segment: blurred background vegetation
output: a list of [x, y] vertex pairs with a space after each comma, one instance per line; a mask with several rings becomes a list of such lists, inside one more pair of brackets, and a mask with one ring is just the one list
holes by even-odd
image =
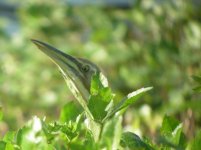
[[120, 99], [127, 94], [139, 88], [153, 85], [154, 89], [145, 96], [124, 115], [124, 124], [125, 130], [129, 130], [143, 136], [156, 137], [164, 115], [167, 114], [174, 116], [182, 122], [184, 126], [184, 131], [188, 138], [192, 138], [199, 129], [201, 125], [201, 95], [193, 92], [194, 83], [191, 77], [193, 75], [201, 75], [201, 2], [197, 0], [136, 0], [126, 1], [122, 0], [114, 1], [71, 0], [67, 1], [33, 0], [20, 1], [14, 0], [0, 0], [0, 104], [3, 109], [4, 117], [0, 124], [0, 132], [2, 136], [8, 130], [15, 130], [19, 128], [34, 115], [41, 117], [46, 116], [48, 120], [57, 120], [61, 109], [67, 102], [75, 99], [70, 92], [58, 70], [48, 57], [38, 50], [30, 41], [31, 37], [48, 43], [69, 54], [79, 57], [86, 58], [98, 64], [108, 78], [111, 87], [117, 93], [116, 98]]

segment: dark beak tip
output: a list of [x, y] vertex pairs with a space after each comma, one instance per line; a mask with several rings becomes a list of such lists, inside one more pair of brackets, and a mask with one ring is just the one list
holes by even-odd
[[37, 40], [33, 39], [30, 39], [30, 41], [35, 42]]
[[35, 39], [31, 39], [29, 40], [35, 44], [39, 43], [39, 41]]
[[44, 44], [38, 40], [34, 39], [30, 39], [40, 50], [44, 45]]

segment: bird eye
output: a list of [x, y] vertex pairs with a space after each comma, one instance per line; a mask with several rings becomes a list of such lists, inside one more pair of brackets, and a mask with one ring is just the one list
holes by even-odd
[[83, 65], [82, 67], [82, 71], [87, 72], [89, 71], [89, 66], [87, 65]]

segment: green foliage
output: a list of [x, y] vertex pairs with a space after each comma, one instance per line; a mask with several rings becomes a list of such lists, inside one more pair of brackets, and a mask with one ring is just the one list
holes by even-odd
[[[151, 89], [152, 88], [143, 88], [134, 93], [130, 96], [128, 96], [118, 103], [108, 107], [115, 98], [109, 87], [104, 87], [101, 83], [100, 75], [95, 75], [92, 79], [91, 89], [92, 93], [89, 99], [89, 105], [88, 105], [90, 112], [93, 116], [94, 120], [89, 117], [84, 115], [86, 111], [81, 111], [74, 103], [70, 102], [65, 105], [61, 111], [60, 116], [60, 121], [51, 122], [49, 123], [43, 119], [42, 120], [37, 117], [33, 117], [28, 123], [16, 132], [8, 131], [0, 142], [0, 147], [2, 150], [27, 149], [50, 150], [56, 149], [60, 150], [69, 149], [84, 150], [95, 149], [93, 150], [105, 149], [109, 150], [116, 149], [148, 150], [161, 149], [183, 149], [187, 148], [194, 149], [199, 149], [200, 137], [200, 131], [197, 135], [194, 140], [187, 144], [183, 131], [183, 127], [181, 123], [172, 117], [168, 116], [164, 116], [160, 132], [161, 134], [156, 144], [146, 138], [141, 138], [133, 132], [123, 132], [122, 117], [118, 112], [122, 109], [115, 109], [115, 113], [103, 121], [107, 114], [116, 108], [120, 108], [127, 107], [136, 102], [136, 101], [142, 94]], [[92, 103], [92, 98], [96, 99], [98, 103]], [[92, 110], [92, 104], [94, 108]], [[108, 112], [103, 110], [109, 110]]]
[[163, 119], [163, 121], [161, 129], [161, 134], [162, 136], [161, 141], [164, 146], [177, 148], [178, 149], [184, 149], [186, 145], [185, 136], [184, 138], [184, 133], [182, 131], [183, 127], [181, 123], [175, 119], [171, 117], [167, 116], [166, 115]]
[[[140, 136], [137, 140], [147, 143], [145, 136], [151, 139], [148, 143], [154, 147], [168, 149], [172, 148], [181, 149], [187, 145], [187, 149], [199, 149], [199, 135], [201, 114], [201, 95], [192, 91], [193, 84], [191, 78], [193, 74], [198, 75], [194, 78], [197, 83], [194, 90], [200, 93], [200, 76], [201, 36], [200, 7], [199, 2], [179, 0], [166, 0], [162, 1], [154, 0], [136, 0], [133, 6], [128, 9], [122, 9], [110, 7], [84, 6], [73, 6], [55, 1], [43, 0], [30, 0], [21, 2], [13, 0], [7, 0], [8, 4], [17, 5], [14, 16], [10, 13], [0, 16], [0, 105], [4, 110], [0, 109], [0, 131], [2, 139], [0, 143], [0, 149], [19, 149], [19, 145], [23, 143], [27, 128], [21, 128], [34, 114], [40, 117], [47, 116], [46, 121], [41, 121], [43, 125], [41, 133], [43, 143], [53, 142], [52, 146], [58, 149], [67, 149], [62, 143], [67, 139], [64, 130], [55, 135], [61, 129], [66, 127], [66, 132], [72, 141], [67, 145], [73, 149], [82, 149], [82, 145], [86, 145], [86, 149], [99, 149], [98, 141], [100, 137], [99, 133], [103, 130], [101, 126], [118, 114], [124, 113], [122, 131], [130, 129]], [[89, 59], [102, 68], [107, 76], [115, 95], [104, 85], [105, 90], [108, 91], [108, 99], [99, 92], [99, 87], [91, 90], [93, 100], [82, 108], [68, 102], [74, 99], [65, 85], [54, 65], [29, 42], [32, 37], [48, 43], [72, 55]], [[145, 85], [151, 85], [155, 87], [150, 95], [143, 93], [142, 101], [138, 101], [132, 98], [131, 102], [136, 104], [120, 110], [123, 97], [128, 93]], [[167, 125], [159, 137], [158, 132], [165, 114], [176, 116], [179, 121], [172, 125]], [[84, 121], [84, 114], [79, 113], [83, 110], [88, 112], [88, 116], [93, 112], [91, 119]], [[84, 129], [80, 123], [76, 129], [76, 120], [88, 123]], [[99, 95], [106, 99], [96, 104]], [[70, 120], [74, 127], [68, 128], [69, 122]], [[18, 130], [14, 138], [11, 142], [12, 135]], [[94, 82], [95, 86], [100, 86], [99, 82]], [[111, 103], [107, 103], [112, 95]], [[192, 142], [187, 142], [185, 136]], [[52, 123], [51, 120], [55, 120], [56, 124]], [[97, 109], [93, 108], [94, 102]], [[59, 111], [64, 106], [63, 111]], [[98, 110], [103, 113], [98, 114]], [[82, 133], [77, 135], [77, 131]], [[28, 145], [33, 145], [27, 141]]]
[[199, 76], [193, 76], [191, 77], [195, 80], [193, 81], [196, 81], [199, 85], [192, 90], [194, 90], [198, 92], [201, 92], [201, 77]]
[[131, 132], [125, 132], [124, 134], [123, 132], [121, 139], [121, 143], [122, 147], [126, 147], [133, 150], [152, 150], [154, 149], [150, 146], [152, 145], [147, 144], [145, 141], [141, 140], [141, 138], [137, 135]]
[[[88, 6], [75, 6], [65, 5], [55, 1], [50, 2], [46, 0], [42, 3], [38, 0], [29, 0], [18, 6], [15, 14], [18, 21], [8, 17], [0, 17], [0, 24], [1, 47], [0, 70], [0, 85], [1, 105], [9, 108], [4, 111], [6, 118], [5, 122], [9, 128], [14, 129], [18, 127], [35, 113], [43, 114], [47, 113], [49, 118], [54, 118], [58, 117], [57, 110], [73, 99], [68, 90], [66, 89], [62, 79], [57, 72], [50, 61], [32, 45], [29, 39], [34, 38], [47, 42], [64, 51], [75, 56], [87, 58], [101, 66], [109, 78], [110, 84], [116, 92], [119, 101], [126, 94], [145, 85], [153, 85], [155, 91], [152, 97], [146, 95], [143, 99], [147, 102], [152, 112], [151, 116], [160, 118], [154, 123], [155, 131], [159, 125], [163, 115], [167, 112], [172, 114], [183, 113], [197, 105], [198, 102], [191, 99], [191, 91], [192, 87], [190, 77], [193, 74], [199, 74], [201, 30], [199, 5], [195, 5], [193, 1], [173, 0], [165, 0], [161, 3], [156, 0], [137, 0], [130, 9], [118, 9]], [[147, 123], [140, 116], [136, 115], [137, 119], [143, 124], [141, 131], [146, 130]], [[140, 110], [143, 106], [141, 102], [135, 109]], [[200, 119], [200, 115], [195, 117], [196, 122]], [[11, 4], [15, 5], [15, 1], [12, 0]], [[200, 100], [200, 96], [196, 96], [196, 99]], [[161, 115], [158, 117], [158, 110]]]
[[193, 149], [191, 150], [199, 150], [201, 145], [200, 140], [201, 142], [201, 131], [199, 131], [196, 135], [194, 139], [189, 143], [188, 148], [189, 150]]
[[[84, 121], [84, 115], [82, 111], [79, 110], [75, 104], [71, 102], [65, 105], [61, 111], [60, 119], [62, 123], [60, 123], [57, 121], [53, 123], [46, 123], [44, 118], [43, 120], [35, 117], [31, 120], [23, 127], [16, 132], [7, 132], [2, 141], [0, 145], [2, 149], [14, 149], [14, 147], [21, 149], [53, 149], [55, 148], [59, 150], [66, 149], [85, 149], [83, 150], [92, 149], [117, 149], [121, 148], [120, 144], [120, 140], [124, 140], [124, 142], [128, 140], [131, 141], [133, 140], [122, 133], [122, 116], [116, 113], [121, 109], [117, 109], [113, 115], [112, 115], [103, 122], [103, 120], [107, 115], [107, 113], [112, 111], [113, 108], [108, 106], [113, 101], [114, 95], [109, 87], [104, 87], [101, 81], [100, 75], [96, 74], [92, 79], [91, 90], [91, 95], [88, 102], [88, 105], [90, 112], [93, 116], [94, 121], [88, 116]], [[134, 94], [133, 93], [132, 98], [136, 97], [136, 99], [139, 98], [138, 93], [140, 96], [141, 92], [138, 92]], [[130, 98], [132, 97], [128, 97], [129, 104], [128, 102], [125, 106], [128, 106], [134, 102], [131, 103]], [[124, 103], [120, 103], [118, 107], [124, 106]], [[108, 112], [104, 111], [108, 109]], [[115, 104], [114, 108], [116, 108]], [[88, 113], [86, 111], [83, 112]]]
[[107, 111], [105, 110], [107, 105], [108, 105], [112, 97], [111, 92], [109, 88], [104, 88], [96, 95], [91, 95], [91, 97], [90, 97], [88, 105], [89, 109], [93, 116], [96, 121], [102, 121], [105, 117], [107, 115]]
[[128, 94], [125, 98], [124, 98], [115, 106], [114, 107], [109, 113], [107, 117], [108, 117], [121, 110], [136, 102], [136, 100], [137, 100], [146, 92], [152, 89], [152, 87], [147, 87], [149, 88], [142, 88], [138, 90]]
[[60, 121], [63, 122], [67, 122], [71, 120], [71, 121], [75, 121], [78, 115], [82, 112], [82, 108], [77, 106], [74, 102], [70, 102], [66, 104], [61, 111], [60, 116]]
[[122, 118], [120, 117], [113, 117], [113, 118], [107, 121], [104, 125], [102, 131], [100, 140], [101, 148], [112, 149], [118, 149], [119, 147], [119, 143], [120, 143], [122, 127], [121, 122], [122, 124]]
[[109, 87], [104, 87], [100, 81], [100, 76], [98, 75], [94, 75], [92, 78], [91, 88], [90, 89], [91, 95], [89, 99], [88, 105], [89, 109], [92, 114], [95, 121], [101, 122], [106, 116], [108, 111], [109, 111], [107, 106], [111, 103], [112, 103], [114, 95]]

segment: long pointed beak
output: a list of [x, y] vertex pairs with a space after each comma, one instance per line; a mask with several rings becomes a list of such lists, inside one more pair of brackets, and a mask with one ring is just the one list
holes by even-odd
[[[64, 53], [57, 49], [43, 42], [33, 39], [31, 39], [32, 42], [37, 45], [38, 48], [52, 59], [55, 64], [59, 67], [64, 77], [67, 82], [68, 86], [70, 86], [70, 89], [76, 97], [76, 95], [78, 91], [81, 95], [83, 99], [87, 100], [89, 96], [89, 91], [84, 87], [82, 82], [83, 78], [83, 76], [79, 70], [81, 65], [81, 63], [74, 57]], [[75, 89], [72, 89], [73, 88]]]
[[[72, 66], [79, 65], [79, 63], [76, 59], [76, 58], [73, 57], [67, 54], [66, 54], [59, 50], [43, 42], [33, 39], [30, 40], [43, 52], [50, 57], [53, 61], [54, 62], [58, 65], [63, 69], [67, 66], [71, 68]], [[63, 68], [62, 67], [65, 63], [65, 67]]]

